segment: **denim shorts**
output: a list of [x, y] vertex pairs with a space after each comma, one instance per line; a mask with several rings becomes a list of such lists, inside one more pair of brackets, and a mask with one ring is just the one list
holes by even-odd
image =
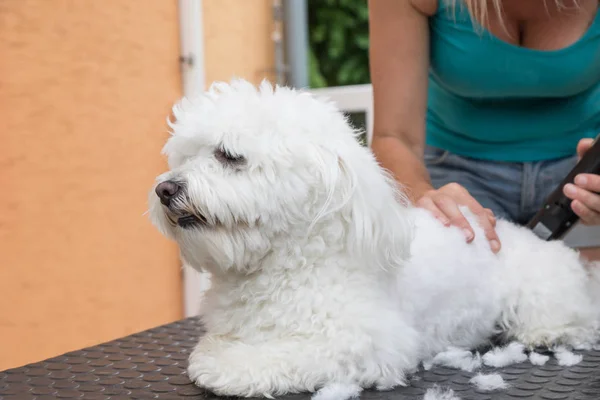
[[425, 164], [430, 174], [432, 185], [437, 188], [452, 182], [458, 183], [466, 188], [469, 192], [483, 207], [491, 209], [498, 218], [502, 218], [520, 224], [526, 224], [541, 207], [545, 200], [567, 175], [577, 162], [577, 155], [554, 160], [531, 162], [504, 162], [481, 160], [461, 156], [442, 149], [426, 146], [424, 157]]

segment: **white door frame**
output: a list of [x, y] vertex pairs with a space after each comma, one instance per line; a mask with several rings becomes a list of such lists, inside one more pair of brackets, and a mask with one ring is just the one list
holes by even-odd
[[[202, 0], [178, 0], [180, 37], [180, 60], [184, 97], [190, 97], [202, 93], [206, 88], [205, 75], [204, 44], [203, 15]], [[208, 273], [200, 273], [188, 266], [182, 265], [184, 318], [197, 315], [200, 310], [202, 294], [211, 286]]]
[[205, 87], [204, 43], [203, 18], [202, 0], [178, 0], [179, 17], [180, 45], [180, 61], [182, 74], [183, 88], [183, 96], [189, 96], [204, 92]]

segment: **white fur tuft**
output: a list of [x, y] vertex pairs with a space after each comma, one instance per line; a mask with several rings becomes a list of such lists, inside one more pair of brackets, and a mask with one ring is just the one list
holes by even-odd
[[424, 363], [424, 369], [429, 370], [432, 366], [437, 365], [453, 368], [460, 369], [464, 371], [471, 372], [481, 367], [482, 363], [481, 357], [478, 352], [474, 355], [470, 350], [454, 348], [449, 348], [449, 349], [436, 355], [432, 360]]
[[423, 400], [460, 400], [460, 397], [457, 396], [452, 389], [442, 389], [436, 386], [436, 387], [428, 389], [424, 395]]
[[499, 368], [514, 364], [521, 363], [527, 360], [527, 356], [524, 351], [525, 347], [522, 343], [513, 342], [503, 347], [498, 347], [491, 350], [483, 355], [483, 363], [487, 366]]
[[545, 365], [546, 363], [550, 358], [549, 356], [537, 353], [532, 351], [529, 355], [529, 361], [530, 361], [532, 365], [541, 366]]
[[500, 374], [495, 373], [489, 374], [484, 374], [480, 373], [475, 376], [468, 381], [475, 386], [480, 390], [486, 392], [504, 389], [508, 388], [509, 386], [504, 380]]
[[565, 366], [569, 367], [577, 364], [581, 362], [584, 357], [580, 354], [575, 354], [563, 346], [559, 346], [554, 350], [554, 354], [560, 366]]

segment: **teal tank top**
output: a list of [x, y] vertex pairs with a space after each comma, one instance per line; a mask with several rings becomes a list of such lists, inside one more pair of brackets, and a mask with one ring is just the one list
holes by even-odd
[[486, 31], [477, 30], [464, 7], [457, 6], [455, 14], [444, 0], [439, 0], [438, 12], [429, 19], [430, 41], [430, 61], [426, 126], [426, 143], [463, 156], [489, 160], [522, 162], [554, 159], [573, 155], [579, 139], [595, 137], [600, 131], [600, 11], [582, 38], [568, 47], [555, 51], [542, 51], [523, 48], [503, 41]]

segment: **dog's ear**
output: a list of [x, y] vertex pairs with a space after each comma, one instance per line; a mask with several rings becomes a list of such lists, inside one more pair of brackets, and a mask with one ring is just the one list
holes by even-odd
[[[372, 153], [363, 148], [355, 149], [350, 148], [336, 153], [337, 163], [328, 163], [332, 166], [325, 171], [325, 185], [328, 189], [328, 199], [320, 216], [333, 212], [340, 212], [348, 227], [346, 238], [348, 250], [366, 263], [376, 263], [378, 268], [387, 269], [399, 267], [409, 256], [413, 230], [409, 210], [409, 202], [398, 184], [389, 173], [380, 167]], [[332, 165], [337, 164], [337, 168]]]

